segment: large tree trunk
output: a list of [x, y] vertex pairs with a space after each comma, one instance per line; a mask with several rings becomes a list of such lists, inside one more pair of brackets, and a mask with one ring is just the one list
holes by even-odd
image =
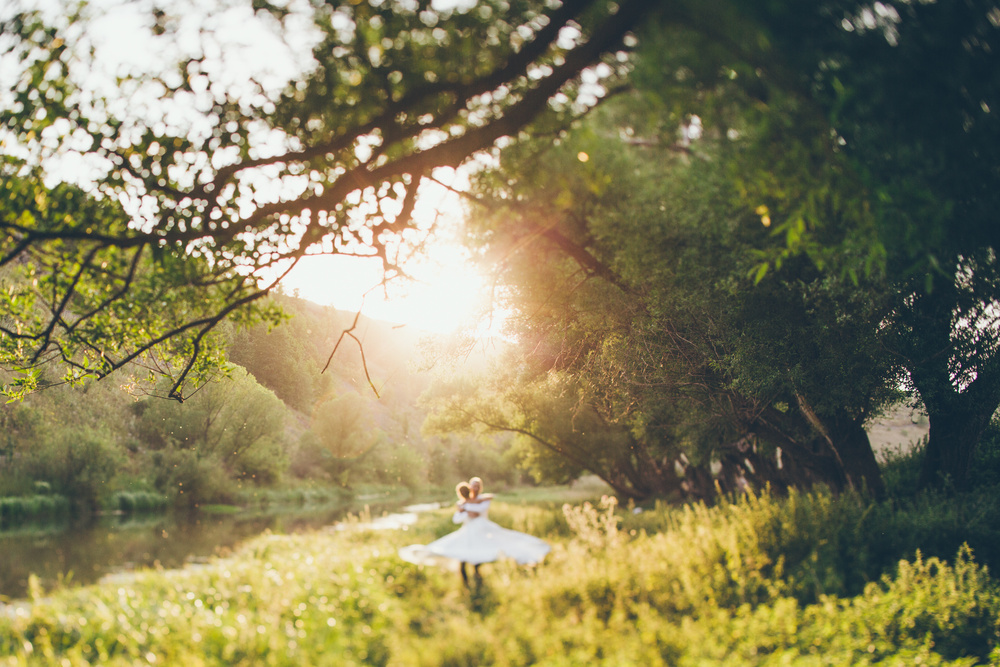
[[987, 405], [968, 405], [969, 401], [949, 401], [946, 408], [932, 410], [928, 405], [929, 432], [927, 445], [919, 479], [919, 486], [923, 488], [950, 485], [959, 490], [966, 489], [971, 461], [980, 440], [997, 408], [995, 401]]
[[781, 446], [783, 454], [783, 464], [780, 473], [784, 483], [788, 486], [803, 488], [822, 483], [837, 492], [851, 486], [855, 482], [850, 476], [842, 455], [825, 428], [804, 401], [800, 399], [800, 410], [781, 413], [771, 408], [757, 416], [752, 425], [752, 431], [773, 445]]
[[952, 358], [958, 354], [951, 340], [951, 302], [946, 300], [947, 291], [940, 290], [932, 295], [921, 294], [912, 306], [913, 330], [910, 354], [907, 364], [911, 379], [920, 396], [927, 411], [930, 427], [927, 447], [919, 481], [920, 488], [950, 484], [960, 491], [966, 487], [970, 463], [981, 438], [1000, 404], [1000, 354], [987, 352], [975, 357], [959, 359], [962, 365], [973, 369], [973, 380], [961, 388], [953, 377]]
[[946, 355], [937, 355], [911, 367], [911, 378], [923, 401], [929, 420], [928, 442], [918, 484], [922, 488], [952, 484], [958, 491], [966, 488], [971, 460], [982, 436], [1000, 404], [1000, 355], [996, 355], [978, 367], [975, 379], [960, 391], [954, 384]]

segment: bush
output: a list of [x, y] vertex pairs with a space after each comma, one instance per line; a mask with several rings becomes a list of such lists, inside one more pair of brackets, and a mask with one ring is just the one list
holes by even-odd
[[989, 426], [983, 436], [974, 454], [969, 473], [969, 488], [993, 487], [1000, 486], [1000, 422], [994, 420]]
[[57, 433], [54, 438], [35, 448], [24, 463], [24, 471], [35, 479], [49, 483], [52, 489], [69, 498], [73, 505], [85, 511], [94, 512], [102, 506], [104, 498], [110, 496], [115, 480], [125, 461], [125, 456], [106, 434], [85, 429], [73, 433], [67, 428]]
[[65, 496], [49, 494], [17, 497], [6, 497], [0, 498], [0, 527], [5, 528], [19, 525], [29, 521], [50, 520], [67, 516], [70, 511], [70, 502]]
[[138, 514], [158, 512], [164, 511], [168, 506], [169, 502], [167, 497], [161, 494], [142, 491], [119, 491], [115, 497], [115, 506], [117, 510], [127, 514]]
[[11, 465], [0, 472], [0, 497], [13, 497], [31, 495], [37, 493], [35, 482], [27, 471], [21, 466]]
[[220, 460], [210, 457], [199, 457], [197, 451], [181, 449], [166, 449], [161, 451], [150, 453], [148, 463], [155, 472], [154, 485], [157, 490], [168, 497], [173, 505], [191, 509], [202, 504], [230, 504], [237, 493], [238, 485], [231, 477]]
[[324, 448], [317, 435], [312, 430], [307, 430], [302, 435], [291, 453], [288, 469], [290, 475], [298, 479], [329, 479], [327, 467], [331, 454]]
[[880, 466], [888, 498], [899, 499], [910, 499], [918, 495], [918, 482], [926, 445], [926, 437], [913, 446], [899, 446], [892, 450], [885, 450], [880, 457]]
[[288, 458], [278, 443], [273, 441], [260, 444], [242, 453], [236, 460], [227, 462], [226, 466], [231, 469], [230, 475], [234, 478], [260, 485], [271, 485], [277, 482], [288, 467]]

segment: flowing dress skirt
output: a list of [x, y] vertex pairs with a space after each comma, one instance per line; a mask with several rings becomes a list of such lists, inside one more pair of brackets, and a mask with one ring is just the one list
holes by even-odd
[[442, 560], [451, 560], [477, 565], [498, 560], [502, 557], [512, 558], [519, 564], [533, 564], [542, 560], [550, 552], [550, 547], [545, 541], [530, 535], [501, 527], [484, 516], [467, 520], [461, 528], [427, 545], [412, 545], [402, 548], [399, 552], [402, 559], [417, 564], [441, 564]]

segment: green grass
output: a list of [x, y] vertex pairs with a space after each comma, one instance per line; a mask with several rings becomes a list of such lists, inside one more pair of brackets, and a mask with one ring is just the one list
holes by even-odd
[[504, 502], [515, 504], [528, 504], [559, 507], [564, 503], [581, 503], [585, 501], [596, 501], [604, 495], [613, 494], [612, 488], [595, 476], [586, 476], [570, 484], [533, 487], [529, 486], [519, 486], [501, 490], [499, 494]]
[[67, 498], [61, 495], [53, 494], [37, 494], [29, 496], [0, 497], [0, 528], [7, 529], [19, 526], [30, 522], [62, 520], [70, 515], [71, 507]]
[[496, 501], [491, 514], [498, 523], [544, 536], [554, 547], [544, 563], [527, 569], [505, 561], [484, 566], [482, 587], [468, 591], [454, 571], [406, 564], [395, 553], [404, 544], [428, 541], [453, 529], [447, 509], [426, 513], [409, 531], [367, 531], [359, 517], [347, 522], [348, 530], [258, 537], [233, 556], [202, 567], [170, 572], [140, 571], [133, 579], [46, 594], [0, 621], [0, 665], [382, 665], [455, 667], [465, 665], [946, 665], [999, 664], [1000, 594], [987, 569], [961, 541], [939, 539], [934, 550], [951, 549], [945, 558], [917, 551], [918, 544], [941, 517], [955, 517], [955, 512], [874, 505], [858, 497], [819, 494], [794, 494], [785, 499], [753, 497], [713, 507], [655, 508], [637, 515], [620, 510], [613, 502], [569, 504], [562, 508]]
[[163, 513], [169, 508], [170, 501], [166, 496], [152, 492], [142, 491], [121, 491], [114, 496], [114, 505], [117, 510], [125, 514]]
[[241, 507], [233, 505], [213, 504], [198, 505], [198, 510], [203, 513], [211, 515], [228, 515], [237, 514], [243, 511]]
[[327, 486], [304, 486], [295, 488], [281, 489], [272, 489], [256, 487], [247, 488], [238, 493], [234, 500], [234, 505], [251, 508], [280, 507], [298, 507], [310, 505], [344, 505], [350, 501], [350, 494], [339, 488]]

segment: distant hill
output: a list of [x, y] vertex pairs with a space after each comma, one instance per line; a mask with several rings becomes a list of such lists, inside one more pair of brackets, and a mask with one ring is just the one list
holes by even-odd
[[426, 385], [426, 374], [420, 372], [421, 341], [428, 334], [361, 316], [355, 321], [356, 314], [292, 297], [278, 296], [276, 300], [289, 316], [288, 320], [270, 330], [263, 325], [234, 333], [229, 352], [230, 360], [244, 367], [263, 385], [273, 391], [292, 408], [304, 412], [310, 411], [316, 402], [335, 394], [353, 391], [370, 394], [387, 392], [398, 393], [401, 388], [413, 400]]

